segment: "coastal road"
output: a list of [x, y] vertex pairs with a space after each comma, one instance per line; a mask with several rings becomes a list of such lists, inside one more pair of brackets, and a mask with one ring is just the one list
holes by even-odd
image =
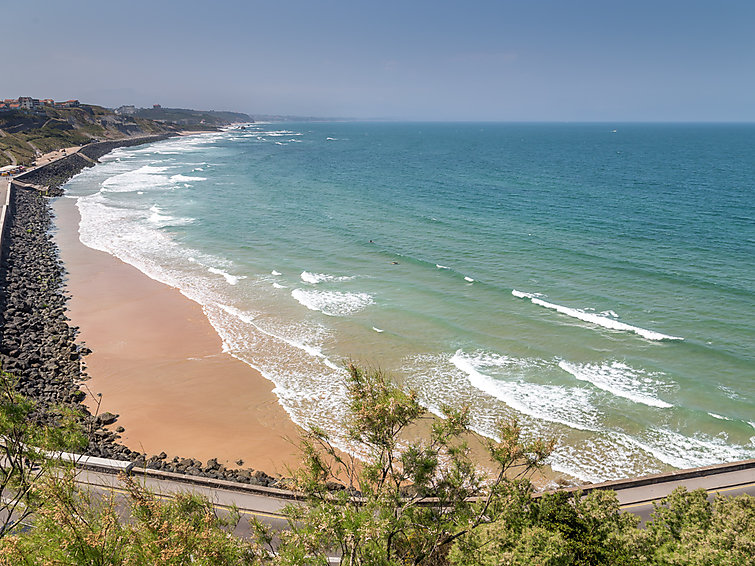
[[[711, 498], [718, 494], [725, 496], [736, 496], [745, 493], [755, 497], [755, 459], [745, 461], [693, 469], [571, 488], [567, 491], [581, 490], [587, 492], [597, 489], [612, 489], [616, 492], [622, 510], [638, 515], [646, 521], [653, 511], [653, 503], [669, 495], [675, 488], [683, 486], [689, 491], [701, 488], [707, 491]], [[243, 517], [254, 517], [276, 529], [286, 528], [287, 524], [281, 512], [285, 505], [296, 502], [295, 495], [289, 491], [203, 478], [194, 478], [180, 474], [134, 468], [131, 473], [141, 484], [162, 497], [168, 497], [177, 492], [194, 492], [206, 497], [220, 510], [226, 510], [235, 505]], [[108, 465], [96, 467], [97, 462], [113, 462], [97, 459], [89, 459], [96, 465], [79, 466], [78, 482], [93, 489], [119, 493], [125, 492], [117, 477], [117, 470], [107, 469]], [[243, 536], [249, 534], [248, 521], [241, 520], [236, 534]], [[118, 463], [121, 468], [126, 464]]]
[[[195, 493], [206, 497], [222, 515], [235, 506], [241, 515], [241, 519], [234, 532], [237, 536], [248, 537], [252, 534], [248, 521], [253, 517], [276, 530], [286, 529], [288, 524], [282, 513], [283, 506], [296, 502], [292, 493], [284, 491], [218, 480], [211, 480], [204, 478], [193, 478], [185, 475], [134, 468], [130, 474], [137, 482], [161, 498], [167, 499], [178, 493]], [[78, 467], [76, 480], [79, 486], [91, 489], [96, 492], [112, 493], [118, 495], [126, 495], [126, 489], [117, 476], [117, 471], [102, 469], [90, 469]]]
[[[709, 495], [708, 499], [712, 501], [715, 496], [719, 495], [727, 497], [734, 497], [745, 494], [755, 497], [755, 481], [750, 481], [749, 483], [721, 488], [715, 488], [709, 489], [703, 486], [693, 487], [686, 484], [682, 484], [690, 491], [694, 489], [702, 488], [706, 490]], [[659, 500], [653, 500], [635, 503], [621, 504], [621, 510], [637, 515], [642, 519], [643, 523], [649, 520], [654, 510], [654, 503]], [[754, 479], [750, 476], [750, 480]]]
[[[613, 489], [616, 493], [622, 510], [638, 515], [645, 521], [649, 519], [654, 509], [653, 503], [667, 497], [675, 488], [684, 487], [689, 491], [703, 489], [708, 492], [710, 500], [718, 494], [730, 497], [746, 494], [755, 496], [755, 459], [744, 461], [685, 470], [630, 479], [583, 486], [582, 490], [586, 492], [598, 489]], [[571, 492], [580, 488], [570, 488]]]

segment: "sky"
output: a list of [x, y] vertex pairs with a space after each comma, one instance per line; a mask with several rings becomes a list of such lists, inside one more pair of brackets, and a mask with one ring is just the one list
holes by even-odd
[[70, 99], [112, 107], [126, 104], [238, 111], [256, 114], [447, 121], [755, 121], [755, 0], [655, 0], [467, 1], [259, 0], [167, 1], [57, 0], [3, 1], [0, 10], [0, 98], [28, 97]]

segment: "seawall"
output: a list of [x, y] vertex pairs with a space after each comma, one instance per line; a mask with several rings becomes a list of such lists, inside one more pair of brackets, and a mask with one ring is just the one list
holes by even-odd
[[161, 134], [141, 137], [91, 143], [83, 147], [77, 152], [52, 162], [16, 176], [14, 180], [25, 184], [32, 185], [37, 188], [46, 190], [49, 196], [59, 196], [61, 186], [72, 177], [88, 167], [95, 165], [98, 159], [118, 147], [128, 147], [163, 140], [176, 135], [174, 134]]

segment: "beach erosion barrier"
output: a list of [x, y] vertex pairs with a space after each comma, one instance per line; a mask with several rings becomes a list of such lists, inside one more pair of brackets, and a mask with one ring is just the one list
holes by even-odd
[[177, 134], [168, 134], [152, 135], [90, 143], [82, 147], [77, 151], [43, 165], [31, 169], [14, 177], [14, 180], [22, 182], [27, 185], [46, 190], [50, 196], [60, 196], [59, 188], [72, 177], [88, 167], [95, 165], [100, 158], [114, 149], [121, 147], [127, 147], [164, 140]]
[[93, 142], [84, 146], [77, 152], [40, 166], [32, 168], [25, 172], [14, 176], [0, 179], [0, 201], [1, 205], [0, 214], [0, 262], [6, 259], [8, 251], [8, 230], [13, 212], [12, 205], [14, 201], [13, 194], [17, 188], [15, 181], [27, 186], [57, 190], [60, 186], [87, 167], [93, 166], [97, 160], [114, 149], [120, 147], [126, 147], [159, 141], [175, 136], [177, 134], [169, 133], [105, 141]]
[[0, 210], [0, 263], [5, 259], [8, 248], [8, 243], [6, 233], [9, 222], [10, 210], [12, 200], [13, 182], [9, 179], [0, 180], [0, 202], [2, 202], [2, 207]]

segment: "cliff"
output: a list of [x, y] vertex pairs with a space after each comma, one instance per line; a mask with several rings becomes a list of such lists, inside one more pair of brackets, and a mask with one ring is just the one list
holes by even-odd
[[120, 116], [102, 107], [90, 105], [83, 105], [75, 108], [58, 108], [46, 107], [32, 111], [18, 110], [0, 112], [0, 166], [11, 164], [30, 165], [38, 155], [62, 148], [86, 144], [93, 141], [110, 140], [118, 140], [149, 135], [165, 135], [178, 131], [179, 127], [133, 116]]

